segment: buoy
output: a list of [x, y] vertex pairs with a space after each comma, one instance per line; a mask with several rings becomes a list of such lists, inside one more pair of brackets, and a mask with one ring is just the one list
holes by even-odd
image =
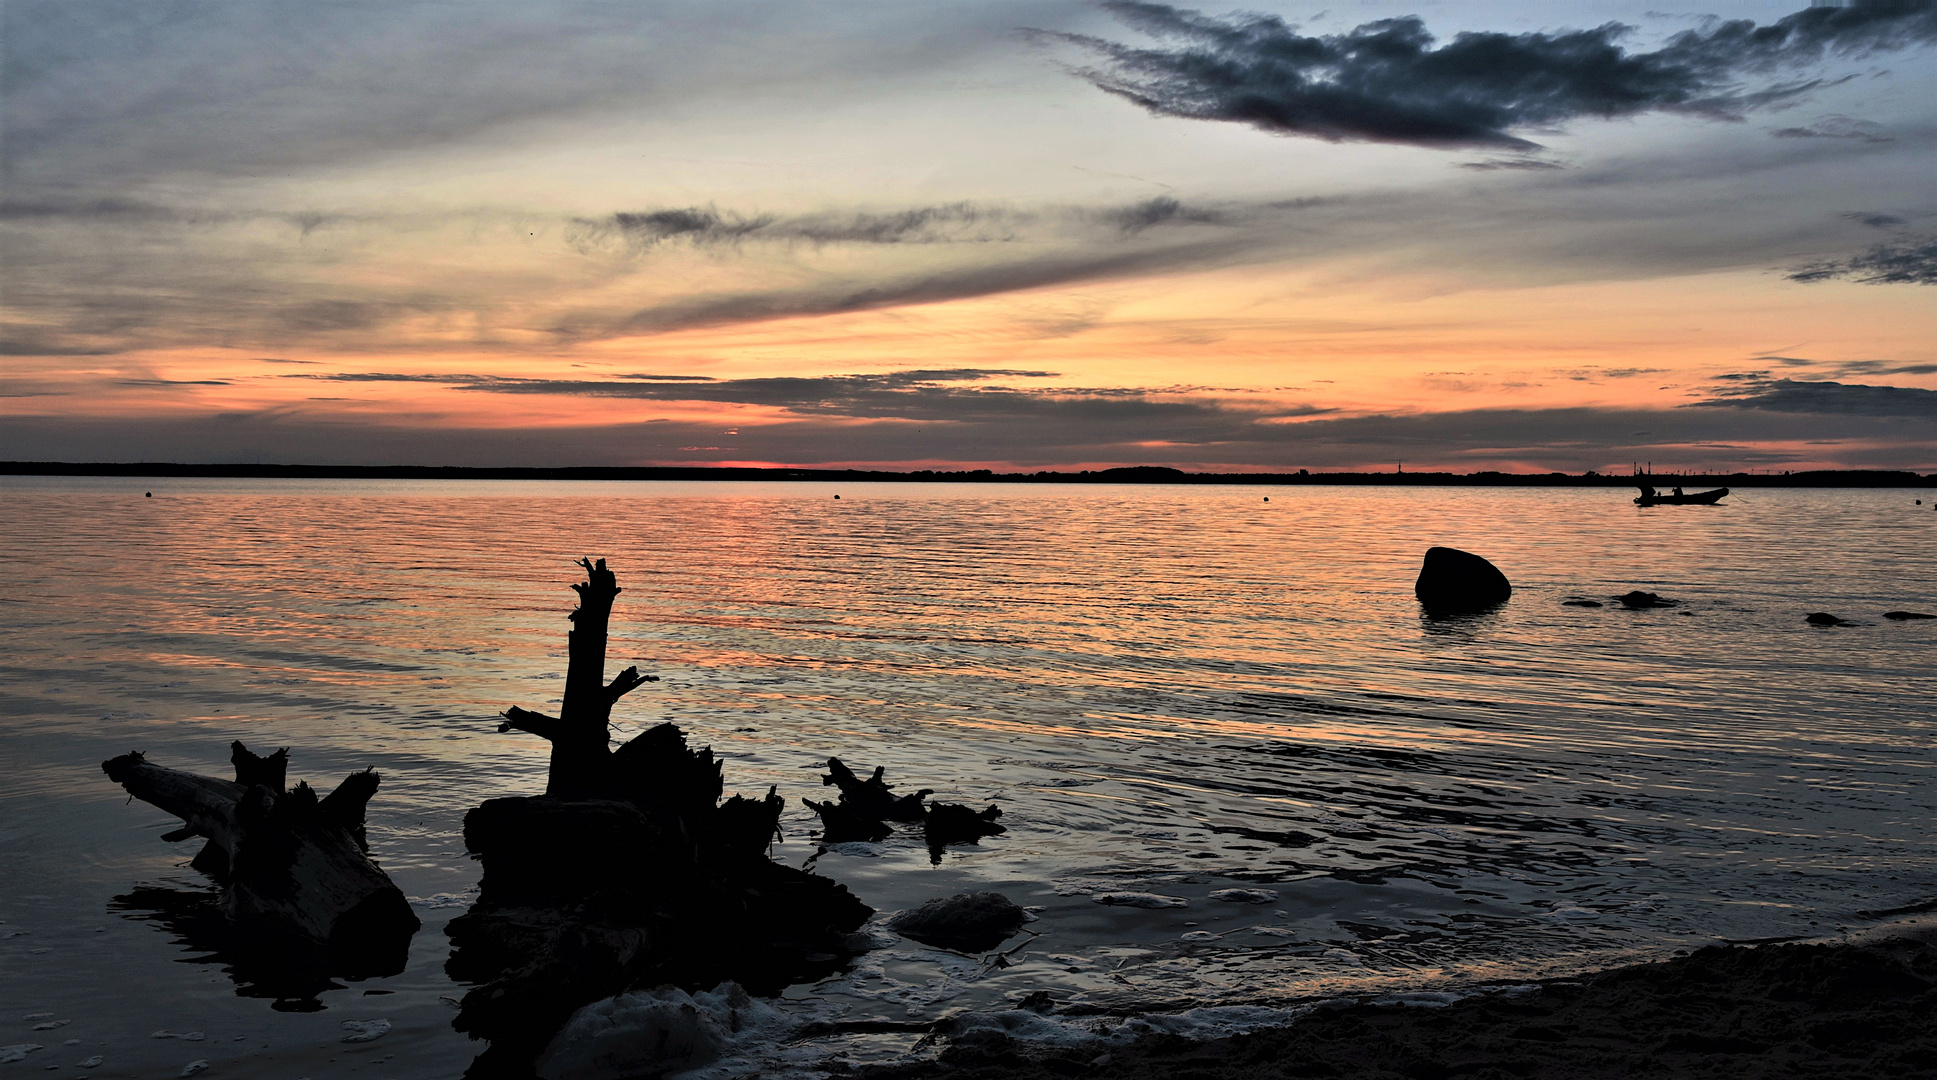
[[834, 494], [834, 499], [838, 500], [842, 497], [838, 494], [836, 494], [835, 496]]
[[1269, 502], [1270, 500], [1268, 496], [1264, 497], [1263, 501], [1265, 502]]
[[146, 492], [144, 497], [152, 498], [152, 492]]

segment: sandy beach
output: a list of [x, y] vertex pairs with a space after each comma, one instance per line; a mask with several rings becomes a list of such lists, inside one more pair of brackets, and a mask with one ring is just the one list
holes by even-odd
[[856, 1071], [869, 1080], [1000, 1080], [1095, 1075], [1135, 1080], [1224, 1080], [1305, 1077], [1505, 1080], [1509, 1078], [1702, 1077], [1937, 1077], [1937, 926], [1925, 924], [1838, 942], [1707, 947], [1676, 958], [1466, 997], [1447, 1004], [1347, 998], [1325, 1003], [1291, 1026], [1201, 1043], [1162, 1034], [1099, 1054], [1096, 1047], [1032, 1048], [989, 1029], [962, 1034], [933, 1062]]

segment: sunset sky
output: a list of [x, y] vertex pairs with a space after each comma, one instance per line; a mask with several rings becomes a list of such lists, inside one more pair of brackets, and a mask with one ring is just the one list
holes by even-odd
[[1937, 466], [1937, 6], [1903, 2], [1809, 9], [1755, 0], [1575, 3], [1463, 0], [1181, 7], [1152, 3], [953, 2], [126, 2], [11, 0], [5, 7], [0, 459], [547, 465], [737, 464], [1038, 470], [1149, 463], [1215, 471], [1369, 468], [1567, 470]]

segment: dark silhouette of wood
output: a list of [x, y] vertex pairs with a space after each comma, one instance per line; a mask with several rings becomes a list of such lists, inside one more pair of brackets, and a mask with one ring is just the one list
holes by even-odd
[[622, 590], [602, 558], [594, 562], [588, 558], [580, 560], [588, 581], [571, 586], [579, 595], [580, 607], [568, 616], [574, 627], [568, 634], [568, 664], [559, 717], [554, 718], [513, 706], [504, 713], [500, 732], [518, 728], [552, 742], [547, 794], [565, 797], [601, 797], [613, 794], [616, 781], [610, 746], [609, 722], [612, 707], [624, 694], [658, 677], [640, 674], [636, 667], [629, 667], [607, 684], [604, 679], [608, 624], [614, 600]]
[[911, 795], [897, 796], [892, 793], [892, 787], [884, 782], [884, 767], [877, 766], [868, 780], [863, 781], [837, 757], [828, 760], [829, 773], [821, 777], [823, 786], [837, 786], [842, 800], [858, 813], [885, 821], [917, 822], [923, 819], [923, 800], [932, 793], [932, 789], [921, 789]]
[[455, 979], [478, 984], [464, 998], [454, 1026], [493, 1044], [472, 1066], [472, 1076], [529, 1076], [532, 1061], [579, 1006], [632, 989], [671, 984], [695, 991], [732, 979], [755, 993], [776, 993], [789, 984], [837, 971], [852, 954], [848, 938], [873, 912], [843, 887], [825, 878], [771, 860], [784, 801], [772, 787], [763, 798], [727, 797], [721, 763], [708, 748], [692, 749], [676, 725], [660, 724], [613, 749], [608, 728], [614, 702], [654, 678], [629, 667], [608, 683], [603, 673], [613, 601], [621, 591], [604, 561], [586, 560], [570, 631], [565, 692], [556, 718], [518, 708], [505, 711], [500, 731], [521, 730], [550, 740], [550, 772], [544, 796], [489, 799], [465, 816], [465, 843], [484, 868], [478, 901], [446, 928], [454, 948], [446, 969]]
[[884, 767], [877, 766], [870, 777], [864, 781], [838, 758], [828, 759], [828, 773], [821, 777], [823, 785], [837, 787], [840, 799], [821, 802], [802, 800], [821, 817], [823, 828], [822, 843], [879, 842], [894, 832], [889, 822], [921, 823], [932, 862], [938, 863], [946, 845], [979, 842], [980, 837], [1005, 833], [1007, 828], [995, 822], [1002, 810], [993, 805], [979, 812], [958, 804], [923, 804], [933, 790], [924, 788], [906, 796], [897, 796], [884, 779]]
[[183, 819], [183, 826], [162, 836], [172, 843], [202, 836], [207, 842], [192, 864], [223, 883], [219, 908], [240, 934], [255, 942], [322, 945], [346, 968], [361, 972], [400, 966], [405, 946], [420, 924], [402, 893], [368, 856], [364, 811], [380, 780], [373, 770], [352, 773], [332, 794], [320, 800], [305, 782], [285, 791], [287, 748], [261, 757], [237, 742], [231, 748], [237, 779], [229, 781], [158, 766], [137, 751], [102, 762], [103, 771], [132, 795]]
[[994, 820], [1001, 815], [1000, 807], [992, 805], [979, 812], [958, 804], [938, 803], [928, 808], [923, 820], [924, 834], [931, 862], [938, 865], [947, 846], [957, 844], [979, 844], [981, 837], [1006, 833], [1006, 828]]

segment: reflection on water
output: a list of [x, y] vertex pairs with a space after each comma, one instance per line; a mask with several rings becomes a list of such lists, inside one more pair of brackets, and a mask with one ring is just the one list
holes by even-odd
[[[175, 942], [191, 953], [183, 963], [217, 965], [235, 983], [238, 996], [273, 999], [272, 1008], [281, 1011], [317, 1011], [324, 1008], [319, 996], [328, 991], [346, 989], [336, 981], [327, 951], [288, 941], [254, 942], [242, 937], [221, 912], [219, 894], [214, 890], [143, 884], [108, 901], [108, 909], [130, 919], [156, 923], [173, 935]], [[362, 975], [394, 975], [403, 968], [401, 962], [390, 970], [366, 971]]]
[[[542, 790], [545, 748], [491, 723], [510, 704], [545, 711], [561, 693], [559, 624], [578, 556], [606, 556], [621, 577], [610, 656], [664, 677], [619, 706], [621, 735], [670, 719], [727, 757], [735, 784], [789, 799], [779, 856], [797, 865], [813, 853], [815, 771], [830, 754], [854, 754], [949, 802], [1002, 805], [1009, 832], [929, 863], [919, 836], [823, 857], [816, 865], [886, 912], [962, 887], [995, 887], [1041, 909], [1041, 939], [998, 972], [958, 971], [918, 950], [884, 953], [820, 993], [900, 1016], [1041, 988], [1108, 1008], [1289, 996], [1376, 979], [1527, 972], [1716, 940], [1810, 933], [1937, 895], [1929, 671], [1934, 624], [1881, 620], [1885, 609], [1937, 610], [1936, 522], [1903, 491], [1742, 491], [1716, 510], [1638, 509], [1616, 490], [1285, 488], [1265, 504], [1248, 488], [139, 481], [0, 480], [0, 696], [7, 833], [30, 869], [93, 908], [166, 868], [147, 829], [166, 827], [102, 792], [92, 762], [131, 749], [162, 748], [197, 771], [218, 771], [228, 739], [294, 746], [319, 776], [375, 764], [387, 779], [369, 826], [373, 854], [410, 895], [459, 894], [476, 877], [458, 838], [462, 810], [488, 797]], [[1513, 580], [1513, 600], [1492, 613], [1428, 621], [1410, 594], [1421, 553], [1435, 543], [1481, 552]], [[1179, 898], [1186, 907], [1125, 909], [1092, 898], [1124, 890]], [[1681, 601], [1676, 608], [1629, 610], [1611, 599], [1636, 588]], [[1221, 903], [1209, 894], [1236, 886], [1274, 889], [1278, 903]], [[1810, 611], [1830, 611], [1859, 625], [1807, 627]]]

